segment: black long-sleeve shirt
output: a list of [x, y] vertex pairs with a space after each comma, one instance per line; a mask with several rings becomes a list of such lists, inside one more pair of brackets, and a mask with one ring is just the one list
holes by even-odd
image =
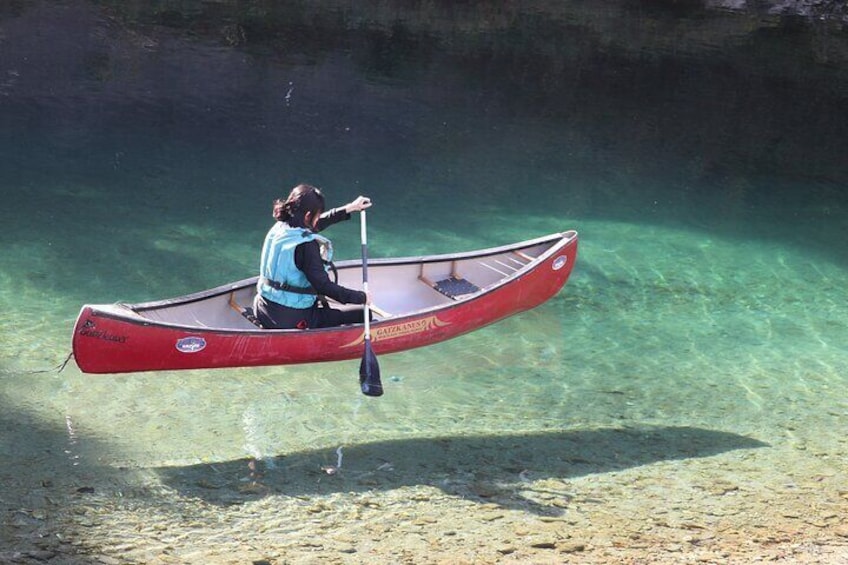
[[[364, 292], [347, 288], [333, 282], [328, 275], [324, 267], [320, 252], [320, 246], [317, 241], [313, 240], [296, 245], [294, 256], [295, 266], [304, 273], [310, 284], [319, 295], [323, 295], [343, 304], [364, 304], [367, 300]], [[319, 232], [336, 223], [350, 218], [350, 214], [345, 212], [343, 208], [336, 208], [322, 214], [314, 231]]]

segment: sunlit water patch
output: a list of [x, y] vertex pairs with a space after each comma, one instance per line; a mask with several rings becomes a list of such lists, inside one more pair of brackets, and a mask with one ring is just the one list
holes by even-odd
[[[841, 437], [832, 420], [846, 416], [848, 404], [843, 394], [847, 358], [839, 345], [846, 339], [845, 310], [834, 282], [846, 277], [842, 265], [813, 260], [801, 251], [771, 242], [731, 240], [697, 231], [584, 220], [577, 225], [583, 235], [577, 267], [563, 292], [542, 307], [450, 342], [380, 358], [387, 394], [377, 401], [358, 394], [358, 362], [268, 368], [119, 375], [81, 375], [72, 363], [62, 374], [25, 374], [27, 369], [44, 368], [67, 353], [71, 319], [58, 326], [46, 321], [55, 303], [29, 301], [29, 324], [5, 329], [3, 348], [8, 373], [4, 378], [5, 394], [34, 417], [73, 424], [75, 444], [81, 453], [103, 464], [141, 466], [223, 461], [245, 457], [269, 458], [316, 447], [328, 449], [395, 438], [500, 434], [624, 425], [695, 425], [741, 433], [767, 441], [793, 440], [825, 445]], [[96, 438], [98, 449], [86, 455], [87, 437]], [[21, 309], [7, 293], [5, 311]]]

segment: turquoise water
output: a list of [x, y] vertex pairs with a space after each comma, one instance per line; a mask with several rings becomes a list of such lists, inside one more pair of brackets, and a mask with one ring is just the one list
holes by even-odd
[[[420, 14], [389, 34], [377, 14], [347, 14], [347, 35], [327, 46], [279, 44], [273, 37], [232, 45], [195, 27], [159, 25], [139, 15], [84, 2], [55, 5], [29, 3], [0, 19], [0, 189], [3, 195], [0, 267], [0, 400], [3, 428], [0, 456], [6, 506], [33, 507], [34, 484], [63, 483], [121, 493], [166, 521], [163, 500], [243, 503], [243, 495], [196, 488], [221, 473], [240, 474], [251, 457], [267, 466], [265, 484], [275, 496], [336, 497], [372, 490], [401, 496], [404, 488], [436, 484], [459, 502], [474, 497], [444, 478], [485, 464], [497, 481], [591, 479], [614, 483], [620, 470], [688, 477], [714, 462], [751, 491], [768, 491], [805, 476], [825, 476], [835, 486], [844, 472], [848, 325], [844, 161], [848, 90], [839, 58], [808, 62], [783, 50], [800, 32], [781, 34], [777, 18], [747, 36], [733, 13], [711, 14], [716, 29], [673, 52], [640, 36], [616, 40], [586, 23], [525, 13], [509, 31], [442, 29]], [[301, 180], [321, 185], [337, 205], [365, 193], [376, 202], [369, 214], [369, 253], [375, 257], [446, 252], [498, 245], [570, 228], [581, 232], [578, 263], [566, 288], [547, 305], [448, 343], [379, 358], [387, 394], [377, 401], [358, 394], [358, 363], [131, 375], [83, 375], [72, 362], [60, 374], [51, 369], [68, 356], [73, 322], [81, 304], [152, 300], [191, 292], [253, 275], [272, 200]], [[337, 464], [337, 447], [344, 446], [347, 467], [362, 475], [390, 460], [398, 475], [336, 486], [314, 478], [317, 467]], [[358, 223], [348, 222], [330, 231], [342, 259], [358, 255]], [[551, 507], [522, 499], [506, 506], [544, 515]], [[77, 531], [59, 518], [31, 526], [40, 531]], [[644, 12], [620, 22], [665, 23]], [[26, 545], [21, 535], [5, 534], [4, 543]], [[765, 59], [773, 66], [757, 73], [745, 72]], [[571, 29], [573, 44], [552, 32]], [[845, 499], [825, 501], [838, 512]]]

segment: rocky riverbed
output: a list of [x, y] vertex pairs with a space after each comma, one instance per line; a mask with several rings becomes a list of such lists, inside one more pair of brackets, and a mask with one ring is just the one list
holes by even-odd
[[[844, 468], [825, 453], [755, 444], [709, 457], [660, 461], [631, 467], [635, 454], [669, 446], [663, 433], [609, 429], [602, 436], [552, 436], [547, 453], [529, 453], [509, 439], [460, 444], [448, 439], [420, 442], [414, 454], [393, 452], [390, 443], [346, 447], [341, 468], [338, 449], [319, 450], [263, 461], [245, 460], [159, 468], [116, 468], [96, 474], [77, 467], [60, 480], [33, 461], [3, 466], [1, 562], [30, 564], [317, 563], [787, 563], [840, 563], [848, 558], [848, 488]], [[593, 445], [580, 443], [592, 437]]]

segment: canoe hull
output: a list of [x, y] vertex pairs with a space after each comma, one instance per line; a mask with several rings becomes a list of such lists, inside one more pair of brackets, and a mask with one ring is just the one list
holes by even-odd
[[[84, 305], [76, 322], [73, 335], [74, 357], [81, 371], [89, 373], [103, 373], [281, 365], [347, 360], [361, 357], [364, 343], [364, 328], [362, 324], [331, 328], [300, 330], [226, 329], [161, 323], [147, 318], [132, 305]], [[474, 298], [371, 322], [371, 339], [373, 350], [379, 355], [420, 347], [448, 340], [540, 305], [555, 295], [567, 281], [576, 260], [577, 240], [575, 235], [551, 248], [532, 269], [522, 272], [489, 290], [478, 293]], [[234, 291], [247, 289], [253, 281], [247, 280], [230, 287]], [[226, 292], [223, 286], [208, 292]]]

